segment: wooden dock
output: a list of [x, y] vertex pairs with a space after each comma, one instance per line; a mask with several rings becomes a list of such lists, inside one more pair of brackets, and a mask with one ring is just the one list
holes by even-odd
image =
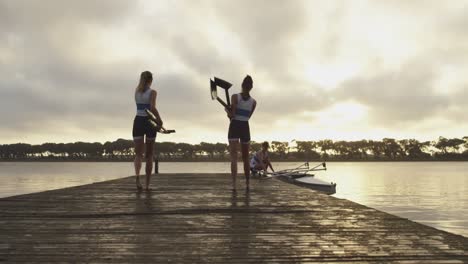
[[[153, 177], [153, 191], [139, 193], [135, 190], [134, 177], [57, 190], [0, 199], [0, 261], [13, 263], [30, 262], [67, 262], [178, 263], [182, 262], [247, 263], [312, 262], [345, 263], [468, 263], [468, 238], [448, 233], [345, 200], [333, 197], [276, 180], [253, 180], [251, 193], [246, 193], [241, 187], [235, 195], [230, 190], [230, 177], [224, 174], [163, 174]], [[238, 186], [245, 186], [241, 176]]]

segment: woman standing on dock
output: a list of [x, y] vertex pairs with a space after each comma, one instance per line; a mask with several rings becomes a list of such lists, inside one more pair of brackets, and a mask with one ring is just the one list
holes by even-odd
[[150, 88], [153, 81], [153, 77], [152, 73], [148, 71], [145, 71], [141, 73], [139, 84], [136, 89], [134, 97], [137, 108], [137, 112], [133, 124], [133, 132], [132, 132], [135, 145], [135, 157], [134, 164], [136, 176], [136, 186], [138, 190], [142, 190], [142, 186], [140, 182], [140, 171], [142, 166], [143, 152], [145, 150], [146, 168], [146, 180], [145, 189], [149, 191], [150, 178], [152, 171], [152, 167], [153, 149], [156, 137], [156, 131], [150, 124], [148, 115], [144, 109], [149, 109], [157, 118], [159, 127], [163, 125], [160, 115], [156, 108], [156, 102], [157, 92]]
[[250, 92], [253, 87], [253, 81], [251, 76], [247, 75], [242, 82], [242, 92], [238, 94], [233, 94], [231, 100], [232, 104], [231, 108], [226, 110], [231, 121], [229, 128], [228, 137], [230, 149], [231, 163], [232, 186], [232, 190], [236, 192], [237, 178], [237, 157], [239, 146], [239, 140], [241, 144], [241, 150], [245, 176], [246, 180], [246, 190], [249, 191], [250, 175], [249, 153], [250, 137], [249, 120], [253, 113], [256, 107], [256, 101], [250, 96]]

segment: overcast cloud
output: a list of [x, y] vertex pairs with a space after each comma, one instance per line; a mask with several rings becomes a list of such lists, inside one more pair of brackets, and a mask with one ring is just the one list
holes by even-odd
[[155, 75], [154, 88], [158, 90], [158, 107], [167, 127], [177, 129], [177, 134], [159, 137], [159, 141], [212, 142], [226, 142], [228, 121], [220, 105], [210, 99], [208, 88], [209, 78], [215, 75], [233, 82], [232, 92], [238, 92], [243, 77], [249, 73], [254, 79], [253, 95], [259, 104], [251, 123], [253, 140], [334, 139], [380, 139], [385, 137], [429, 139], [466, 136], [468, 102], [468, 1], [383, 1], [231, 1], [130, 1], [110, 0], [88, 1], [32, 1], [0, 0], [0, 143], [29, 142], [105, 141], [131, 137], [131, 127], [135, 110], [133, 92], [141, 71], [150, 69]]

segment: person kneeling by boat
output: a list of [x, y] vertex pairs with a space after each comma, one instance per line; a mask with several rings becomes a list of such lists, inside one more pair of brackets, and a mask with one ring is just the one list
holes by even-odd
[[266, 172], [270, 167], [273, 172], [274, 172], [274, 170], [270, 161], [268, 149], [269, 149], [269, 143], [267, 142], [263, 142], [262, 145], [262, 149], [259, 151], [255, 153], [250, 162], [251, 170], [255, 173], [259, 171], [264, 171]]

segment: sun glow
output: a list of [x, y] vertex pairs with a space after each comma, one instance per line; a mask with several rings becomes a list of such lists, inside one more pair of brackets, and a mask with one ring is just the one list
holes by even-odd
[[346, 80], [351, 78], [356, 75], [359, 71], [359, 67], [357, 65], [349, 64], [334, 65], [320, 64], [309, 64], [305, 69], [305, 76], [309, 82], [319, 85], [321, 89], [330, 90], [336, 88], [339, 84]]
[[462, 77], [464, 72], [466, 72], [466, 67], [456, 67], [452, 65], [442, 65], [440, 69], [439, 75], [437, 79], [433, 84], [432, 87], [437, 93], [441, 95], [445, 95], [457, 92], [461, 90], [465, 86], [465, 81]]
[[364, 120], [367, 114], [367, 107], [361, 104], [350, 101], [349, 102], [339, 103], [333, 105], [319, 112], [309, 113], [311, 112], [304, 112], [304, 115], [314, 117], [320, 125], [331, 126], [338, 124], [346, 124]]

